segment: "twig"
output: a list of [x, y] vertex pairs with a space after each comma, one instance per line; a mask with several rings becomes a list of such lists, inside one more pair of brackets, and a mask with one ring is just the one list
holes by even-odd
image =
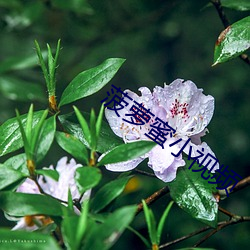
[[221, 4], [220, 0], [211, 0], [211, 2], [215, 7], [223, 24], [225, 29], [226, 28], [231, 25], [230, 24], [230, 23], [227, 17], [226, 16]]
[[233, 218], [235, 215], [225, 209], [221, 207], [218, 207], [219, 212], [220, 211], [231, 218]]
[[[211, 2], [215, 7], [223, 24], [224, 28], [228, 28], [226, 27], [230, 26], [230, 23], [226, 15], [225, 14], [225, 13], [221, 4], [221, 1], [219, 0], [211, 0]], [[241, 54], [239, 57], [245, 62], [249, 65], [250, 65], [250, 60], [247, 54]]]
[[[233, 186], [233, 184], [227, 188], [228, 193], [231, 194], [236, 192], [244, 188], [245, 188], [250, 185], [250, 176], [247, 177], [238, 182], [235, 187], [234, 187], [232, 191], [230, 191]], [[222, 196], [222, 199], [227, 197], [226, 191], [224, 190], [219, 190], [219, 192], [218, 192], [220, 196], [221, 198]]]
[[185, 240], [186, 239], [190, 238], [196, 235], [204, 232], [211, 229], [211, 227], [209, 226], [202, 228], [196, 231], [184, 236], [179, 238], [167, 243], [160, 245], [159, 248], [164, 248], [178, 243]]
[[250, 221], [250, 217], [248, 216], [235, 216], [229, 221], [225, 221], [221, 223], [218, 227], [210, 232], [206, 235], [193, 246], [194, 247], [196, 247], [200, 245], [210, 237], [219, 231], [228, 226], [234, 224], [238, 224], [238, 223]]
[[68, 204], [68, 202], [66, 201], [64, 201], [49, 194], [45, 192], [44, 191], [37, 180], [38, 179], [32, 179], [36, 184], [41, 194], [42, 194], [46, 195], [62, 203]]
[[[234, 224], [238, 224], [238, 223], [250, 221], [250, 217], [246, 216], [245, 217], [239, 216], [234, 215], [230, 221], [225, 221], [218, 223], [218, 227], [212, 231], [204, 237], [198, 242], [194, 245], [194, 247], [198, 246], [200, 244], [215, 233], [228, 226]], [[159, 248], [164, 248], [178, 243], [194, 236], [209, 230], [213, 229], [212, 227], [208, 226], [207, 226], [189, 234], [179, 238], [167, 243], [160, 245]]]
[[[161, 197], [168, 193], [169, 193], [169, 189], [166, 185], [166, 187], [164, 187], [157, 191], [147, 198], [145, 200], [146, 204], [149, 205], [151, 204]], [[143, 209], [143, 205], [141, 202], [139, 205], [138, 203], [137, 210], [136, 214], [140, 213]]]
[[142, 175], [143, 175], [156, 178], [156, 176], [154, 174], [143, 171], [142, 170], [134, 169], [134, 172], [136, 172]]

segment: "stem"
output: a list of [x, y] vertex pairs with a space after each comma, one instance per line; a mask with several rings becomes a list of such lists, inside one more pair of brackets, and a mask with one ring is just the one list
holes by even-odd
[[139, 173], [139, 174], [147, 176], [156, 178], [156, 176], [154, 174], [143, 171], [142, 170], [134, 169], [134, 172]]
[[218, 207], [219, 212], [220, 211], [231, 218], [233, 218], [235, 215], [225, 209], [224, 209], [220, 207]]
[[[149, 205], [153, 203], [158, 199], [165, 195], [166, 194], [170, 192], [168, 187], [166, 187], [168, 186], [164, 187], [157, 191], [147, 198], [145, 200], [146, 204]], [[137, 210], [136, 214], [140, 213], [143, 209], [143, 205], [141, 202], [139, 205], [138, 203]]]
[[[193, 246], [196, 247], [197, 247], [207, 239], [217, 232], [230, 225], [234, 224], [238, 224], [238, 223], [250, 221], [250, 217], [248, 216], [243, 216], [245, 217], [234, 215], [230, 221], [226, 221], [220, 222], [218, 223], [218, 227], [210, 232], [205, 236], [198, 242]], [[179, 238], [167, 243], [160, 245], [159, 248], [164, 248], [178, 243], [194, 236], [209, 230], [214, 229], [212, 228], [213, 227], [207, 226], [189, 234]]]
[[238, 224], [238, 223], [250, 221], [250, 217], [248, 216], [235, 216], [229, 221], [225, 221], [221, 223], [218, 227], [210, 232], [206, 235], [193, 246], [193, 247], [197, 247], [198, 246], [204, 242], [213, 235], [224, 228], [230, 225], [234, 224]]
[[[231, 192], [230, 190], [233, 186], [233, 184], [228, 187], [227, 190], [229, 194], [234, 193], [244, 188], [245, 188], [250, 185], [250, 176], [247, 177], [238, 182], [236, 186], [235, 186]], [[223, 198], [221, 199], [226, 198], [227, 198], [227, 195], [225, 190], [219, 190], [219, 195]]]

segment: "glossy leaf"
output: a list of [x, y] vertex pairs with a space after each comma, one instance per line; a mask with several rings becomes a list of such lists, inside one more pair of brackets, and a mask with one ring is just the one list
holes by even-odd
[[126, 228], [131, 222], [135, 215], [135, 214], [137, 207], [135, 206], [128, 206], [116, 210], [116, 211], [109, 215], [107, 219], [104, 222], [104, 223], [93, 228], [90, 232], [86, 240], [86, 243], [83, 248], [84, 250], [95, 249], [100, 249], [105, 250], [110, 248], [117, 240]]
[[73, 106], [74, 110], [76, 114], [76, 116], [81, 127], [83, 134], [86, 139], [87, 142], [90, 147], [91, 145], [91, 135], [90, 131], [89, 126], [86, 120], [82, 114], [78, 109], [77, 107]]
[[112, 79], [125, 60], [120, 58], [112, 58], [106, 60], [98, 66], [82, 72], [75, 77], [69, 84], [62, 94], [61, 100], [59, 106], [61, 106], [75, 101], [93, 94], [100, 90], [103, 87]]
[[1, 190], [10, 185], [14, 183], [19, 180], [21, 180], [25, 178], [25, 175], [21, 173], [21, 172], [11, 168], [5, 165], [0, 164], [0, 190]]
[[110, 182], [105, 185], [99, 190], [98, 191], [94, 197], [91, 204], [91, 207], [94, 212], [98, 212], [104, 208], [108, 205], [116, 198], [122, 193], [128, 181], [132, 176], [128, 176], [126, 177], [122, 177]]
[[1, 76], [3, 77], [0, 77], [0, 93], [7, 98], [11, 100], [20, 101], [26, 101], [24, 102], [31, 101], [41, 101], [41, 102], [46, 100], [42, 86], [38, 84], [28, 82], [12, 77]]
[[86, 148], [84, 144], [74, 136], [67, 133], [61, 132], [56, 132], [56, 139], [61, 148], [63, 149], [70, 154], [76, 159], [83, 164], [89, 165], [88, 164], [88, 153]]
[[23, 250], [28, 250], [32, 249], [41, 250], [59, 250], [61, 249], [56, 242], [53, 237], [47, 234], [39, 233], [35, 232], [17, 231], [12, 231], [2, 228], [0, 228], [1, 241], [0, 245], [0, 249]]
[[[108, 151], [115, 147], [124, 143], [122, 139], [115, 135], [108, 124], [104, 121], [102, 121], [102, 125], [100, 131], [99, 139], [97, 145], [97, 152], [103, 153]], [[70, 114], [66, 115], [59, 116], [60, 123], [61, 122], [66, 130], [80, 140], [86, 147], [90, 148], [90, 147], [87, 141], [77, 120], [74, 115]], [[89, 114], [85, 113], [83, 113], [86, 118], [89, 119]]]
[[36, 170], [36, 172], [37, 174], [49, 177], [54, 180], [57, 181], [58, 181], [59, 177], [59, 173], [55, 170], [49, 169], [40, 169]]
[[221, 0], [221, 3], [223, 7], [225, 7], [233, 9], [240, 11], [246, 11], [250, 10], [250, 1], [248, 0]]
[[78, 189], [81, 194], [82, 194], [89, 189], [95, 187], [100, 181], [102, 177], [102, 175], [100, 169], [93, 167], [80, 167], [82, 168], [77, 168], [75, 175], [75, 178]]
[[[170, 190], [170, 194], [173, 199], [178, 205], [181, 208], [188, 213], [193, 217], [199, 220], [212, 227], [216, 227], [217, 223], [218, 205], [214, 197], [213, 196], [213, 192], [216, 192], [215, 184], [210, 184], [205, 180], [201, 176], [201, 172], [193, 172], [186, 167], [185, 167], [178, 170], [176, 179], [168, 184]], [[199, 164], [194, 164], [192, 169], [199, 169]]]
[[27, 176], [29, 175], [29, 172], [27, 168], [26, 161], [26, 156], [23, 152], [23, 154], [16, 155], [12, 157], [11, 157], [4, 162], [4, 165], [9, 167], [9, 168], [17, 170]]
[[215, 46], [214, 57], [214, 62], [213, 66], [219, 63], [225, 62], [241, 54], [245, 51], [250, 47], [250, 16], [249, 16], [233, 24], [225, 29], [219, 36]]
[[155, 142], [149, 141], [135, 141], [137, 142], [133, 142], [125, 144], [120, 145], [116, 147], [109, 152], [102, 158], [98, 164], [99, 166], [114, 163], [126, 161], [134, 159], [145, 154], [151, 150], [156, 144]]
[[63, 210], [67, 208], [66, 207], [56, 200], [48, 196], [47, 196], [36, 194], [17, 193], [13, 192], [1, 192], [0, 195], [0, 208], [7, 213], [12, 216], [16, 216], [35, 215], [41, 214], [55, 216], [62, 216], [63, 214]]
[[37, 160], [38, 162], [42, 160], [46, 155], [49, 150], [51, 145], [52, 145], [55, 135], [56, 127], [56, 123], [55, 116], [51, 117], [44, 122], [40, 137], [39, 136], [39, 140], [37, 152]]
[[[0, 126], [0, 156], [2, 156], [6, 154], [14, 151], [22, 147], [23, 143], [21, 135], [19, 128], [19, 125], [16, 117], [8, 120]], [[42, 115], [44, 111], [37, 111], [39, 112], [34, 112], [33, 123], [33, 127], [37, 124]], [[21, 119], [23, 124], [25, 124], [27, 116], [27, 114], [19, 116]]]

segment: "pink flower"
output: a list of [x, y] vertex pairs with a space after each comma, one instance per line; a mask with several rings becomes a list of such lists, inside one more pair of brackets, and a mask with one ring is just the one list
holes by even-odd
[[[197, 150], [203, 151], [204, 157], [209, 153], [215, 157], [214, 153], [206, 143], [201, 141], [201, 137], [204, 136], [207, 130], [206, 128], [212, 117], [214, 110], [214, 97], [202, 94], [203, 89], [198, 89], [192, 81], [185, 81], [181, 79], [177, 79], [170, 84], [163, 87], [156, 86], [152, 93], [147, 87], [140, 87], [141, 97], [129, 90], [124, 91], [134, 100], [138, 103], [142, 103], [144, 108], [149, 109], [151, 113], [155, 115], [149, 122], [142, 125], [137, 125], [131, 124], [123, 120], [123, 118], [129, 120], [129, 117], [124, 115], [133, 113], [130, 109], [134, 103], [130, 101], [128, 106], [119, 111], [119, 118], [115, 112], [106, 108], [105, 113], [107, 119], [112, 129], [117, 136], [122, 137], [125, 143], [128, 143], [139, 140], [151, 140], [144, 134], [149, 132], [151, 128], [150, 125], [154, 123], [157, 116], [176, 130], [172, 138], [168, 136], [163, 148], [158, 144], [148, 153], [136, 159], [116, 164], [107, 164], [106, 169], [113, 171], [127, 171], [133, 169], [146, 158], [149, 158], [148, 165], [154, 172], [157, 177], [165, 182], [170, 182], [176, 178], [177, 168], [186, 164], [183, 158], [183, 152], [178, 157], [174, 157], [171, 153], [177, 154], [185, 143], [190, 139], [190, 141], [183, 151], [188, 155], [190, 146], [194, 147], [190, 157], [198, 156]], [[169, 145], [180, 139], [183, 139], [179, 143], [170, 147]], [[219, 168], [218, 162], [213, 168], [212, 172]], [[200, 162], [204, 158], [199, 158]]]
[[[55, 169], [52, 165], [48, 168], [43, 169], [48, 169], [55, 170], [59, 173], [59, 177], [58, 181], [46, 176], [39, 176], [38, 182], [41, 187], [45, 193], [50, 195], [61, 200], [66, 201], [68, 200], [68, 191], [70, 188], [72, 199], [79, 199], [80, 195], [79, 191], [78, 191], [74, 177], [76, 169], [82, 165], [76, 164], [75, 160], [71, 159], [68, 163], [67, 157], [64, 157], [59, 160]], [[17, 224], [12, 230], [22, 230], [33, 231], [39, 228], [38, 227], [37, 224], [41, 226], [52, 222], [48, 217], [40, 216], [25, 216], [20, 219]], [[18, 192], [24, 193], [41, 194], [35, 182], [28, 178], [15, 190]], [[86, 192], [85, 192], [80, 202], [81, 202], [89, 198], [90, 194], [90, 189]], [[36, 222], [36, 224], [33, 224], [34, 219]], [[78, 213], [78, 211], [75, 212]]]

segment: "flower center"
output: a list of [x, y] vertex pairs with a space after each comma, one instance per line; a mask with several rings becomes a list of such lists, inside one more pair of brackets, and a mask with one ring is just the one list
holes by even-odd
[[170, 111], [173, 119], [176, 116], [178, 116], [182, 118], [182, 119], [186, 119], [183, 121], [186, 122], [186, 121], [190, 116], [188, 114], [187, 107], [190, 105], [186, 103], [181, 103], [176, 99], [175, 98], [175, 102], [172, 103], [172, 109], [171, 107]]

